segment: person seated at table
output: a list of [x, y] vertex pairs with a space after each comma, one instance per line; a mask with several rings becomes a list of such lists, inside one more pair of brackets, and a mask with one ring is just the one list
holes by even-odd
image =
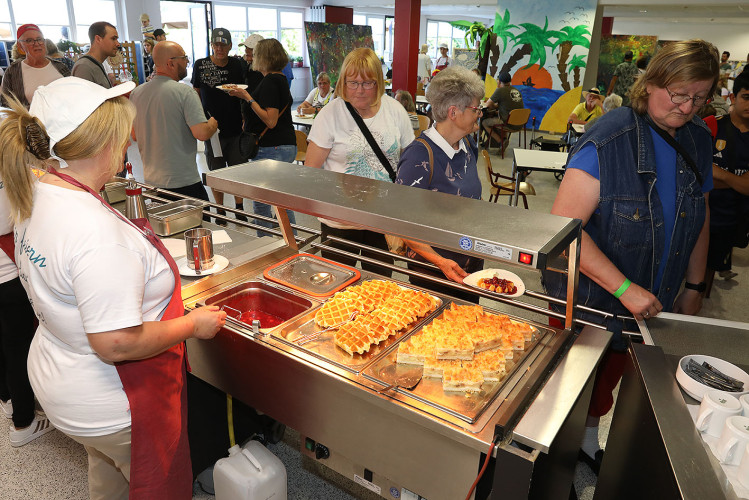
[[395, 98], [406, 110], [408, 112], [412, 127], [414, 130], [418, 130], [420, 125], [419, 124], [418, 115], [416, 112], [416, 107], [410, 92], [400, 89], [396, 91]]
[[[475, 199], [481, 199], [482, 188], [477, 171], [478, 147], [470, 136], [478, 130], [478, 119], [482, 114], [479, 103], [484, 94], [484, 85], [480, 78], [469, 70], [460, 66], [452, 66], [438, 73], [432, 80], [426, 92], [435, 118], [435, 125], [426, 130], [402, 152], [399, 163], [396, 183], [423, 189], [442, 192]], [[483, 260], [453, 251], [432, 247], [427, 244], [407, 240], [407, 256], [413, 259], [434, 264], [439, 268], [439, 272], [421, 266], [409, 264], [410, 269], [429, 275], [461, 283], [464, 277], [483, 268]], [[478, 302], [477, 296], [414, 277], [409, 277], [412, 284], [469, 301]]]
[[[611, 94], [605, 98], [602, 105], [602, 109], [604, 114], [614, 109], [621, 107], [623, 102], [623, 98], [616, 94]], [[590, 120], [584, 125], [584, 129], [586, 132], [597, 122], [600, 117], [595, 117]]]
[[302, 103], [298, 106], [297, 111], [298, 114], [313, 114], [328, 103], [333, 96], [333, 92], [331, 90], [331, 79], [327, 72], [321, 72], [317, 77], [317, 87], [313, 89]]
[[577, 105], [573, 110], [568, 119], [568, 122], [575, 124], [584, 124], [593, 118], [597, 118], [603, 115], [603, 110], [601, 107], [602, 101], [602, 97], [598, 89], [594, 87], [587, 91], [583, 91], [583, 98], [586, 100]]
[[[491, 132], [492, 127], [500, 123], [506, 123], [512, 110], [525, 108], [521, 92], [511, 85], [511, 75], [507, 72], [501, 72], [498, 78], [498, 86], [489, 99], [485, 102], [484, 107], [488, 110], [497, 110], [497, 116], [487, 118], [482, 121], [482, 126], [485, 130], [488, 136]], [[494, 137], [504, 143], [504, 137]]]

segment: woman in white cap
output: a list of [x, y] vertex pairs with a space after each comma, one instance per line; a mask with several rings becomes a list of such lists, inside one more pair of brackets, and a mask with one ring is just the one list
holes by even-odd
[[263, 78], [263, 74], [255, 69], [253, 66], [254, 58], [254, 50], [258, 42], [264, 39], [262, 35], [255, 33], [253, 33], [246, 38], [239, 46], [244, 48], [244, 54], [243, 59], [247, 64], [247, 71], [245, 74], [245, 84], [248, 85], [248, 91], [251, 92], [255, 89]]
[[[179, 275], [175, 263], [144, 219], [129, 221], [98, 197], [99, 188], [121, 168], [134, 117], [134, 106], [122, 95], [134, 89], [132, 81], [107, 90], [87, 80], [71, 77], [55, 81], [37, 90], [28, 113], [18, 101], [10, 99], [11, 109], [0, 126], [4, 150], [0, 160], [0, 175], [4, 181], [15, 221], [15, 259], [39, 323], [28, 357], [29, 378], [39, 401], [54, 426], [86, 447], [89, 459], [89, 489], [91, 498], [192, 498], [192, 477], [187, 440], [184, 339], [213, 337], [226, 319], [216, 308], [200, 308], [184, 317]], [[49, 172], [34, 183], [28, 164], [49, 168]]]
[[447, 44], [443, 42], [439, 44], [439, 48], [440, 54], [435, 63], [435, 69], [432, 75], [433, 77], [438, 72], [448, 67], [450, 63], [450, 59], [448, 55], [448, 48]]

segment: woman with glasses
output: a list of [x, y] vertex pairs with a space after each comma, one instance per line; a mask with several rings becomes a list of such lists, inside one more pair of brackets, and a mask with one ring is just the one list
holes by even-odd
[[[13, 94], [21, 104], [28, 108], [36, 89], [62, 77], [70, 76], [71, 72], [65, 63], [48, 58], [45, 39], [40, 29], [35, 24], [24, 24], [17, 29], [17, 43], [27, 56], [23, 59], [16, 61], [8, 67], [2, 82], [2, 94]], [[8, 101], [3, 95], [0, 99], [3, 106], [8, 107]]]
[[[406, 110], [394, 99], [384, 94], [385, 87], [379, 57], [369, 48], [358, 48], [348, 54], [342, 65], [332, 101], [321, 110], [314, 121], [308, 137], [309, 141], [305, 164], [312, 167], [389, 182], [395, 179], [395, 172], [402, 150], [415, 138]], [[335, 236], [382, 249], [388, 249], [384, 235], [328, 220], [321, 220], [322, 239]], [[388, 165], [383, 163], [365, 137], [363, 129], [357, 124], [358, 120], [370, 133]], [[372, 270], [389, 275], [389, 271], [385, 271], [378, 267], [363, 263], [364, 270]], [[339, 261], [353, 265], [356, 261], [335, 257]], [[350, 252], [352, 247], [343, 247]]]
[[[630, 90], [631, 106], [614, 109], [600, 118], [595, 126], [580, 139], [571, 152], [565, 175], [551, 213], [582, 220], [583, 230], [580, 258], [578, 303], [613, 314], [648, 319], [664, 310], [695, 315], [701, 307], [709, 234], [708, 192], [713, 188], [711, 135], [703, 121], [694, 116], [714, 93], [719, 77], [718, 50], [711, 44], [700, 39], [670, 43], [658, 52]], [[598, 450], [597, 419], [608, 411], [613, 402], [610, 391], [620, 379], [626, 345], [621, 336], [622, 328], [636, 329], [636, 325], [614, 317], [605, 326], [615, 334], [612, 346], [620, 360], [606, 359], [597, 379], [609, 387], [595, 389], [589, 413], [589, 444], [582, 446], [589, 460], [593, 460]], [[545, 284], [550, 295], [565, 297], [566, 281], [558, 272], [545, 275]], [[578, 313], [578, 318], [600, 323], [600, 316]], [[608, 366], [617, 366], [618, 373], [607, 373]]]
[[[452, 66], [438, 73], [427, 88], [426, 97], [431, 104], [435, 125], [425, 131], [403, 151], [399, 163], [396, 183], [481, 200], [482, 189], [477, 170], [478, 147], [470, 136], [478, 130], [478, 120], [482, 114], [479, 104], [485, 93], [484, 85], [479, 76], [467, 69], [459, 66]], [[483, 268], [483, 260], [456, 252], [432, 247], [426, 244], [412, 241], [406, 241], [408, 248], [407, 256], [423, 262], [429, 262], [439, 267], [441, 274], [427, 268], [409, 264], [409, 268], [433, 276], [444, 277], [461, 284], [464, 277]], [[473, 294], [464, 293], [411, 276], [410, 283], [478, 303], [478, 297]]]

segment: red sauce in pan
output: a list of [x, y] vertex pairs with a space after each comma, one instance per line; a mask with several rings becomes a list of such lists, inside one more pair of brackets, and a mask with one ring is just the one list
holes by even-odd
[[252, 325], [253, 320], [259, 320], [261, 328], [271, 328], [281, 324], [284, 320], [274, 315], [258, 310], [248, 310], [241, 314], [238, 319], [243, 322], [249, 325]]

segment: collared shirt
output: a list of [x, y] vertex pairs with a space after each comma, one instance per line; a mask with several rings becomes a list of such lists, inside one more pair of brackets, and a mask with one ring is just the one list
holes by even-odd
[[433, 125], [423, 133], [428, 137], [438, 146], [443, 150], [450, 160], [452, 160], [455, 154], [459, 151], [467, 152], [464, 139], [459, 140], [459, 150], [455, 150], [444, 138], [437, 130], [434, 125]]

